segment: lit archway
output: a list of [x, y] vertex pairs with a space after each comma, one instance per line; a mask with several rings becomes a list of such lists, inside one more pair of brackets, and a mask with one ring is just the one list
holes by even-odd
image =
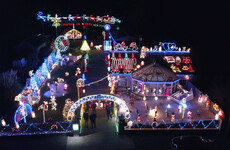
[[125, 118], [130, 118], [130, 112], [127, 106], [125, 101], [115, 96], [106, 94], [99, 94], [95, 95], [92, 95], [86, 96], [80, 99], [74, 103], [71, 107], [68, 112], [67, 119], [68, 121], [72, 121], [73, 117], [74, 117], [75, 111], [77, 108], [79, 106], [85, 102], [95, 100], [107, 100], [112, 101], [119, 105], [123, 111], [122, 111], [124, 114]]

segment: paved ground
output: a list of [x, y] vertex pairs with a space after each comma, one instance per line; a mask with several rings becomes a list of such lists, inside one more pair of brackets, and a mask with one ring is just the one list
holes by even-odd
[[[67, 140], [67, 150], [71, 150], [80, 149], [82, 150], [87, 149], [92, 149], [96, 150], [105, 149], [112, 149], [116, 150], [121, 149], [135, 149], [135, 146], [132, 140], [126, 136], [121, 136], [117, 135], [116, 122], [114, 117], [112, 120], [108, 120], [106, 116], [106, 111], [103, 107], [103, 109], [98, 109], [96, 110], [97, 114], [96, 124], [96, 128], [91, 129], [90, 126], [90, 120], [89, 123], [89, 128], [83, 128], [82, 136], [68, 137]], [[90, 110], [89, 115], [91, 112]]]

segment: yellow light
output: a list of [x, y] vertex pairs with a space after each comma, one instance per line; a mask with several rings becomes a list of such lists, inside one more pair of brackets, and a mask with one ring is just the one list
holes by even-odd
[[143, 100], [144, 101], [146, 101], [146, 97], [144, 95]]
[[67, 55], [72, 56], [72, 54], [70, 53]]
[[140, 67], [140, 65], [135, 66], [139, 69]]
[[219, 111], [219, 106], [215, 103], [213, 106], [213, 108], [217, 111]]

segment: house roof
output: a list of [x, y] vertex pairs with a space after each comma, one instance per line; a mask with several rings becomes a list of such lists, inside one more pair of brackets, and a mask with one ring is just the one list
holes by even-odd
[[142, 68], [136, 71], [132, 74], [132, 77], [138, 80], [140, 80], [146, 82], [172, 82], [178, 79], [180, 79], [170, 70], [169, 70], [163, 66], [155, 62]]

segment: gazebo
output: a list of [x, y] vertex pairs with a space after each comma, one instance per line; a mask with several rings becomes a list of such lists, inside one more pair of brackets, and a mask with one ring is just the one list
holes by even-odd
[[169, 70], [163, 66], [155, 62], [151, 64], [136, 71], [132, 74], [132, 92], [135, 94], [142, 96], [166, 96], [170, 95], [176, 91], [177, 91], [177, 85], [179, 84], [179, 80], [181, 80], [170, 70]]

